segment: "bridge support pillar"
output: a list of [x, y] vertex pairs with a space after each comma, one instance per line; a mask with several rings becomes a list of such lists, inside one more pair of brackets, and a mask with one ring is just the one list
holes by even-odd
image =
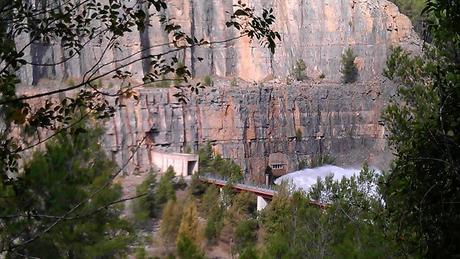
[[219, 188], [219, 200], [221, 201], [225, 200], [223, 199], [224, 197], [223, 188]]
[[261, 211], [262, 210], [266, 207], [268, 203], [267, 200], [266, 200], [261, 196], [257, 196], [257, 211]]

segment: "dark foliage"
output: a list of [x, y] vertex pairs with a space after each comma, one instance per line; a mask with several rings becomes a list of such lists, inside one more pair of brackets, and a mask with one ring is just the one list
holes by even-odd
[[[42, 258], [85, 257], [111, 257], [125, 254], [128, 245], [132, 240], [132, 230], [128, 222], [119, 217], [123, 209], [123, 203], [116, 202], [121, 199], [122, 194], [121, 185], [115, 185], [102, 189], [98, 196], [93, 196], [94, 191], [101, 189], [111, 178], [116, 170], [116, 165], [108, 159], [98, 142], [100, 134], [92, 130], [87, 130], [85, 134], [71, 135], [61, 135], [47, 145], [46, 152], [36, 152], [31, 161], [25, 165], [25, 172], [16, 180], [22, 185], [27, 186], [27, 189], [14, 189], [7, 185], [0, 185], [0, 224], [2, 228], [0, 232], [2, 249], [8, 251], [9, 256], [16, 257], [20, 254]], [[76, 204], [85, 199], [78, 212], [66, 215]], [[44, 229], [56, 224], [49, 232]], [[66, 217], [62, 222], [56, 221], [61, 217]]]
[[356, 56], [351, 48], [348, 48], [342, 56], [342, 58], [341, 62], [342, 66], [340, 71], [342, 74], [342, 79], [343, 83], [353, 83], [357, 81], [358, 77], [358, 70], [356, 66], [355, 61]]
[[460, 29], [459, 20], [460, 6], [457, 1], [428, 0], [425, 11], [428, 15], [430, 33], [433, 37], [433, 45], [425, 49], [422, 57], [412, 57], [400, 49], [396, 49], [390, 57], [385, 75], [399, 84], [398, 95], [385, 112], [384, 117], [390, 134], [389, 139], [396, 155], [385, 190], [386, 198], [392, 219], [398, 224], [397, 238], [405, 254], [433, 258], [452, 258], [460, 256], [460, 248], [457, 244], [460, 237], [460, 188], [460, 116], [460, 60], [458, 55], [460, 48]]

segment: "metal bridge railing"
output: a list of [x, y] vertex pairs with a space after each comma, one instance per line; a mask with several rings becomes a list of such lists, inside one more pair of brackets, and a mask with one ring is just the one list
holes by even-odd
[[236, 186], [240, 188], [247, 189], [254, 189], [261, 192], [267, 192], [272, 193], [274, 194], [278, 192], [275, 187], [274, 185], [259, 184], [242, 180], [243, 181], [236, 181], [233, 179], [219, 175], [210, 173], [206, 173], [206, 174], [199, 175], [199, 178], [203, 180], [215, 180], [224, 182], [225, 185], [229, 182]]

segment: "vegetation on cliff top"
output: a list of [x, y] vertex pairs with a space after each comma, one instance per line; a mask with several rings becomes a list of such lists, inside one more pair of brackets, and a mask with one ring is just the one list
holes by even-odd
[[400, 12], [408, 16], [411, 20], [415, 30], [420, 34], [423, 34], [426, 30], [426, 18], [422, 13], [423, 10], [426, 6], [426, 0], [389, 0], [392, 2], [396, 4], [399, 8]]
[[345, 50], [345, 53], [342, 54], [341, 64], [341, 68], [340, 72], [342, 73], [342, 82], [346, 84], [356, 82], [358, 78], [358, 69], [355, 63], [356, 56], [353, 51], [354, 50], [350, 47]]

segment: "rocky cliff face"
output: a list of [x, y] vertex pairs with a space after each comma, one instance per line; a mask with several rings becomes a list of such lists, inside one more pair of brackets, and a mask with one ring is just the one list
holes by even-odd
[[[306, 64], [308, 76], [315, 78], [322, 74], [332, 81], [340, 80], [340, 57], [345, 48], [352, 47], [358, 56], [356, 60], [360, 70], [360, 81], [366, 81], [380, 75], [390, 46], [397, 45], [413, 48], [418, 42], [408, 18], [400, 14], [395, 5], [385, 0], [249, 0], [249, 5], [257, 9], [273, 7], [277, 18], [276, 27], [282, 37], [275, 55], [271, 55], [268, 50], [262, 48], [255, 42], [251, 43], [245, 38], [228, 43], [190, 49], [180, 54], [195, 76], [211, 74], [222, 76], [239, 77], [250, 81], [263, 79], [269, 77], [285, 77], [296, 60], [303, 59]], [[212, 41], [225, 39], [235, 36], [235, 32], [227, 29], [225, 24], [236, 0], [205, 1], [201, 0], [170, 0], [167, 16], [174, 17], [188, 35]], [[86, 45], [80, 55], [68, 62], [54, 66], [42, 67], [27, 65], [20, 72], [23, 84], [37, 84], [43, 78], [62, 80], [81, 77], [99, 58], [105, 46], [98, 39]], [[132, 60], [148, 53], [142, 50], [168, 41], [168, 37], [161, 29], [155, 15], [152, 19], [153, 26], [142, 32], [134, 32], [126, 36], [120, 43], [121, 50], [105, 53], [104, 62], [121, 59], [135, 53]], [[62, 60], [63, 51], [59, 42], [48, 44], [33, 44], [25, 49], [32, 63], [54, 63]], [[148, 66], [139, 62], [128, 67], [139, 81], [148, 70]], [[148, 54], [159, 53], [166, 50], [168, 45], [149, 49]], [[28, 42], [28, 35], [17, 38], [17, 45], [21, 47]], [[115, 62], [101, 71], [107, 71], [120, 62]], [[204, 58], [203, 62], [198, 62], [198, 57]]]
[[[412, 30], [410, 20], [399, 13], [395, 5], [385, 0], [251, 0], [250, 5], [256, 8], [273, 7], [277, 18], [277, 30], [282, 34], [282, 42], [278, 44], [276, 54], [272, 55], [266, 50], [244, 39], [224, 44], [190, 49], [181, 54], [195, 76], [211, 74], [223, 77], [238, 77], [251, 82], [269, 78], [284, 78], [297, 60], [303, 59], [306, 64], [307, 76], [316, 80], [323, 73], [327, 79], [320, 83], [295, 83], [286, 85], [285, 80], [278, 80], [256, 85], [240, 82], [238, 86], [231, 86], [228, 81], [215, 81], [216, 88], [210, 88], [197, 95], [190, 96], [190, 101], [187, 105], [176, 102], [171, 89], [144, 88], [139, 90], [140, 101], [123, 100], [125, 106], [120, 108], [115, 117], [106, 123], [107, 131], [104, 141], [105, 146], [112, 157], [122, 164], [131, 156], [133, 147], [154, 127], [159, 132], [139, 149], [127, 170], [146, 170], [152, 166], [152, 151], [165, 151], [184, 152], [188, 147], [194, 150], [208, 141], [212, 143], [214, 149], [225, 157], [236, 159], [252, 180], [263, 181], [263, 171], [272, 157], [286, 164], [288, 170], [294, 170], [301, 159], [310, 159], [319, 154], [329, 154], [345, 165], [359, 164], [365, 161], [381, 167], [388, 161], [388, 153], [384, 137], [384, 129], [379, 123], [380, 114], [393, 90], [392, 84], [380, 78], [389, 48], [397, 44], [411, 50], [418, 50], [418, 39]], [[170, 0], [168, 12], [192, 36], [212, 41], [231, 37], [235, 34], [225, 28], [226, 15], [232, 10], [233, 0], [211, 1], [185, 0]], [[44, 79], [64, 80], [68, 78], [80, 78], [102, 53], [102, 46], [92, 42], [80, 55], [69, 62], [51, 67], [26, 66], [19, 72], [24, 84], [34, 84]], [[120, 42], [122, 51], [107, 53], [103, 60], [110, 61], [128, 56], [150, 46], [168, 41], [167, 37], [157, 25], [144, 32], [133, 32]], [[360, 71], [360, 83], [349, 85], [340, 85], [340, 55], [347, 47], [352, 47], [358, 56], [355, 61]], [[62, 59], [62, 50], [59, 43], [47, 45], [34, 44], [26, 50], [34, 63], [46, 63], [57, 62]], [[139, 80], [148, 69], [139, 62], [128, 67]], [[166, 46], [152, 49], [152, 53], [168, 50]], [[21, 45], [24, 41], [18, 38], [16, 44]], [[198, 62], [198, 57], [204, 58], [203, 62]], [[132, 58], [140, 58], [141, 53]]]
[[234, 158], [246, 171], [250, 179], [263, 182], [263, 173], [272, 154], [283, 154], [289, 170], [295, 170], [300, 160], [313, 158], [319, 154], [329, 154], [337, 159], [340, 164], [351, 165], [358, 165], [365, 161], [381, 167], [387, 161], [388, 153], [384, 136], [384, 129], [379, 123], [381, 111], [392, 91], [392, 87], [382, 87], [389, 84], [358, 84], [354, 85], [328, 84], [302, 84], [284, 85], [276, 82], [257, 86], [238, 85], [232, 86], [223, 82], [217, 82], [221, 87], [207, 89], [198, 95], [193, 95], [187, 105], [179, 104], [172, 95], [173, 90], [149, 88], [140, 90], [140, 102], [126, 101], [114, 118], [106, 123], [108, 129], [105, 139], [105, 145], [120, 164], [131, 155], [131, 149], [152, 127], [158, 129], [158, 134], [139, 150], [130, 169], [147, 170], [152, 164], [151, 151], [165, 151], [182, 152], [189, 147], [195, 150], [208, 141], [212, 144], [215, 151], [226, 157]]

